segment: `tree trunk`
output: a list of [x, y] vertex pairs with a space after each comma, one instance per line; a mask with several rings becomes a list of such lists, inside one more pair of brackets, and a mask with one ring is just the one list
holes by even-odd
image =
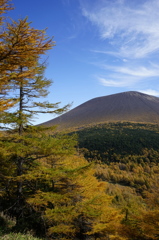
[[[20, 86], [20, 95], [19, 110], [19, 135], [22, 135], [23, 131], [23, 120], [22, 122], [23, 118], [22, 120], [23, 115], [22, 117], [23, 105], [23, 99], [24, 95], [23, 90], [23, 84], [21, 81]], [[21, 70], [22, 72], [22, 69]]]
[[[16, 208], [17, 206], [16, 213], [17, 213], [16, 215], [17, 225], [19, 225], [18, 223], [20, 222], [23, 217], [23, 187], [23, 183], [21, 180], [17, 182], [17, 201]], [[21, 136], [23, 133], [23, 104], [24, 96], [23, 87], [23, 83], [21, 80], [20, 84], [20, 88], [19, 89], [20, 93], [19, 108], [19, 135]], [[18, 157], [17, 162], [17, 176], [21, 176], [23, 173], [23, 167], [24, 159], [22, 157]], [[22, 67], [20, 67], [20, 72], [22, 72]]]

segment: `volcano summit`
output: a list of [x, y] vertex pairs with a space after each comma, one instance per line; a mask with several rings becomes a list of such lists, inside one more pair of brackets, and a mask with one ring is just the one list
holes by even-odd
[[130, 122], [159, 123], [159, 98], [149, 95], [134, 91], [125, 92], [96, 98], [90, 100], [80, 105], [64, 114], [49, 121], [43, 123], [40, 125], [48, 126], [59, 125], [59, 127], [63, 129], [74, 128], [82, 127], [88, 125], [92, 125], [109, 122], [121, 122], [125, 121]]

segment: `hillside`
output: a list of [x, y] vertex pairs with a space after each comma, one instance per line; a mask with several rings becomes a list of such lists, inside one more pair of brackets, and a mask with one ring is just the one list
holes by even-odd
[[134, 122], [155, 123], [159, 123], [159, 98], [149, 95], [138, 92], [132, 91], [128, 91], [130, 92], [126, 92], [95, 98], [90, 100], [84, 103], [64, 114], [60, 116], [49, 121], [43, 123], [42, 125], [49, 126], [58, 125], [62, 128], [74, 128], [83, 126], [88, 125], [93, 125], [106, 122], [117, 122], [121, 121]]
[[[95, 126], [91, 126], [86, 128], [83, 128], [69, 134], [77, 133], [78, 141], [78, 145], [79, 149], [88, 149], [84, 153], [86, 158], [89, 159], [98, 158], [96, 159], [100, 160], [105, 163], [116, 162], [117, 160], [117, 155], [124, 159], [128, 156], [141, 156], [145, 150], [149, 151], [153, 150], [159, 152], [159, 124], [151, 124], [133, 123], [125, 122], [123, 123], [118, 122], [114, 123], [99, 124]], [[158, 157], [154, 160], [158, 162]]]
[[[124, 122], [125, 123], [112, 123], [102, 124], [95, 126], [91, 126], [87, 128], [80, 129], [76, 131], [78, 139], [78, 151], [83, 153], [86, 159], [90, 162], [95, 162], [97, 178], [106, 181], [108, 185], [107, 193], [113, 196], [115, 204], [123, 208], [127, 205], [128, 209], [133, 212], [134, 208], [139, 209], [145, 200], [149, 203], [149, 207], [154, 208], [156, 205], [158, 211], [159, 204], [158, 200], [159, 188], [159, 124], [128, 123]], [[152, 240], [154, 238], [131, 238], [136, 239]]]

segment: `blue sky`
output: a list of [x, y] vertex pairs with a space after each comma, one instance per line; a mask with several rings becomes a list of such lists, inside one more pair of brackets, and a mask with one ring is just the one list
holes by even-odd
[[[138, 91], [152, 95], [159, 96], [159, 0], [61, 0], [12, 0], [15, 9], [9, 12], [9, 16], [16, 20], [28, 16], [28, 20], [32, 22], [32, 26], [38, 29], [43, 29], [47, 28], [47, 35], [54, 38], [56, 45], [53, 49], [47, 52], [48, 64], [46, 72], [46, 77], [52, 79], [54, 83], [50, 88], [50, 93], [46, 100], [54, 103], [61, 102], [61, 106], [69, 103], [73, 103], [71, 109], [93, 98], [128, 91]], [[40, 115], [35, 119], [35, 123], [40, 123], [54, 118], [56, 116], [50, 115]]]

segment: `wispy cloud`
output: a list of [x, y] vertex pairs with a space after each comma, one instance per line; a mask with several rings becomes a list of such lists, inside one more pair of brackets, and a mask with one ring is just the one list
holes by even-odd
[[101, 39], [109, 39], [110, 44], [118, 46], [118, 52], [110, 52], [110, 54], [116, 54], [126, 58], [142, 58], [152, 53], [159, 50], [159, 0], [152, 0], [142, 1], [142, 5], [140, 1], [119, 0], [113, 1], [107, 1], [94, 1], [97, 3], [92, 6], [86, 7], [83, 5], [82, 9], [83, 15], [89, 19], [92, 23], [98, 27]]
[[[135, 0], [132, 1], [128, 0], [105, 0], [97, 1], [99, 0], [90, 1], [81, 0], [81, 4], [82, 14], [91, 22], [92, 26], [98, 30], [98, 38], [101, 40], [102, 44], [96, 45], [92, 52], [96, 54], [104, 61], [104, 57], [111, 61], [110, 65], [106, 64], [95, 63], [102, 69], [102, 74], [96, 77], [103, 86], [116, 87], [131, 87], [140, 88], [140, 82], [143, 88], [143, 82], [148, 84], [144, 85], [150, 87], [150, 82], [156, 80], [156, 83], [159, 77], [159, 0], [145, 0], [141, 1]], [[144, 91], [153, 95], [158, 95], [158, 90], [153, 90], [154, 86], [150, 89]], [[105, 75], [103, 72], [105, 69]]]
[[149, 67], [142, 66], [138, 66], [130, 67], [128, 64], [125, 66], [122, 65], [122, 66], [109, 65], [101, 64], [101, 68], [108, 69], [106, 70], [111, 70], [119, 74], [123, 74], [125, 75], [137, 77], [141, 79], [142, 78], [154, 77], [158, 77], [159, 75], [159, 65], [154, 65], [150, 63], [149, 62]]
[[112, 87], [126, 87], [135, 86], [135, 84], [139, 83], [146, 79], [149, 81], [153, 78], [159, 77], [159, 65], [156, 65], [149, 63], [149, 67], [141, 66], [133, 66], [135, 67], [125, 66], [107, 65], [101, 64], [100, 67], [101, 68], [105, 69], [107, 73], [107, 77], [99, 76], [97, 78], [102, 85]]
[[113, 74], [115, 75], [111, 75], [107, 77], [98, 77], [98, 81], [104, 86], [111, 87], [129, 87], [134, 85], [137, 81], [137, 79], [132, 77], [128, 79], [130, 80], [128, 81], [127, 77], [121, 77], [117, 75]]
[[144, 90], [139, 90], [139, 92], [140, 92], [151, 95], [155, 96], [159, 96], [159, 91], [158, 91], [151, 89], [148, 89]]

